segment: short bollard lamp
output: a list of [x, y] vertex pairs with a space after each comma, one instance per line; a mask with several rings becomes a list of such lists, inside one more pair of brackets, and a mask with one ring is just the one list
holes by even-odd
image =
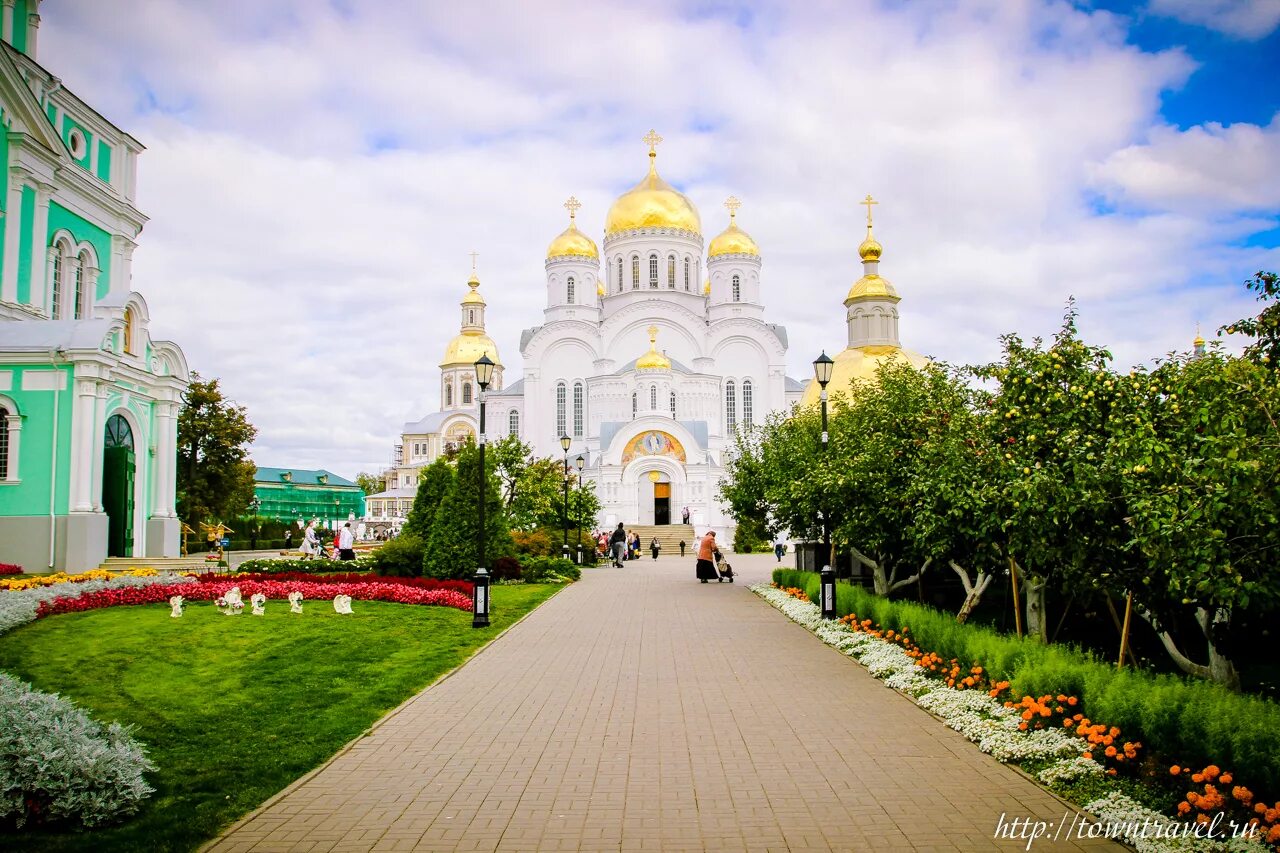
[[830, 565], [825, 565], [820, 572], [820, 584], [821, 614], [824, 619], [836, 619], [836, 584], [835, 573]]
[[489, 619], [490, 601], [489, 595], [490, 578], [486, 568], [480, 566], [473, 577], [473, 628], [488, 627], [490, 623]]

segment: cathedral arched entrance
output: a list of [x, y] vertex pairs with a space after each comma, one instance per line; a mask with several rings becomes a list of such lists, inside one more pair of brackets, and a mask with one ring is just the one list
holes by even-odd
[[679, 502], [685, 481], [683, 466], [673, 459], [656, 457], [638, 459], [624, 471], [623, 484], [630, 482], [634, 491], [637, 523], [641, 525], [668, 525], [681, 516]]
[[128, 420], [120, 414], [114, 414], [105, 422], [102, 507], [108, 517], [108, 557], [134, 557], [134, 544], [136, 456], [133, 430]]

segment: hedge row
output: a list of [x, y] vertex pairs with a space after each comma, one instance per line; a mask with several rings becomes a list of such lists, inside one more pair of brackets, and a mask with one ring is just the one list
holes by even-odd
[[[895, 631], [907, 627], [918, 646], [966, 666], [983, 665], [992, 679], [1009, 681], [1016, 695], [1071, 694], [1080, 698], [1088, 717], [1132, 734], [1171, 763], [1195, 766], [1214, 764], [1233, 770], [1244, 784], [1280, 793], [1280, 705], [1259, 697], [1234, 693], [1215, 683], [1115, 666], [1075, 647], [1007, 636], [984, 626], [956, 623], [954, 615], [913, 603], [886, 599], [859, 587], [842, 583], [837, 586], [837, 616], [854, 613]], [[813, 601], [819, 600], [819, 575], [815, 573], [780, 568], [772, 573], [779, 586], [803, 588]]]

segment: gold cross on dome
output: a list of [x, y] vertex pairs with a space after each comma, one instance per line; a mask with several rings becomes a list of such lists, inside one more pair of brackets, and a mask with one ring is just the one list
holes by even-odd
[[479, 252], [473, 251], [469, 253], [472, 259], [473, 267], [473, 272], [476, 272], [478, 253]]
[[650, 147], [650, 156], [656, 156], [656, 146], [663, 141], [663, 138], [655, 132], [652, 128], [641, 140]]
[[864, 200], [859, 203], [867, 207], [867, 225], [869, 229], [872, 224], [872, 205], [878, 204], [880, 202], [875, 201], [869, 193]]
[[571, 220], [576, 217], [576, 211], [582, 207], [581, 203], [575, 198], [577, 197], [571, 195], [563, 206], [570, 211]]
[[741, 201], [731, 194], [725, 201], [724, 204], [725, 208], [730, 212], [731, 219], [736, 218], [736, 212], [741, 206]]
[[656, 337], [659, 331], [657, 327], [652, 325], [647, 329], [650, 339], [651, 347], [656, 344]]

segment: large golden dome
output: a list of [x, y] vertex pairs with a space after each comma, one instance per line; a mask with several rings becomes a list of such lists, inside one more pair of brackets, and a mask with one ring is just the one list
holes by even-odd
[[863, 276], [854, 283], [845, 299], [846, 303], [852, 300], [862, 298], [877, 298], [899, 300], [900, 298], [894, 286], [887, 280], [877, 274], [873, 273]]
[[741, 204], [735, 197], [731, 196], [726, 200], [725, 205], [730, 211], [730, 222], [728, 227], [710, 242], [707, 253], [709, 258], [730, 254], [744, 254], [759, 256], [760, 252], [757, 244], [746, 232], [740, 229], [736, 223], [736, 211]]
[[576, 227], [576, 212], [581, 206], [577, 199], [571, 195], [564, 205], [570, 212], [571, 221], [568, 227], [552, 241], [547, 250], [547, 259], [560, 257], [577, 256], [599, 259], [597, 245], [585, 234]]
[[[917, 368], [923, 368], [928, 362], [927, 358], [917, 353], [894, 346], [867, 346], [846, 348], [833, 359], [832, 377], [827, 387], [829, 397], [837, 392], [848, 395], [856, 381], [869, 383], [874, 382], [877, 369], [884, 363], [898, 359]], [[820, 387], [815, 379], [811, 379], [800, 401], [800, 406], [809, 406], [819, 403]]]
[[445, 354], [440, 366], [464, 364], [473, 364], [483, 355], [487, 355], [497, 366], [501, 366], [497, 348], [493, 340], [484, 333], [476, 333], [464, 332], [452, 339], [446, 349]]
[[662, 140], [651, 130], [644, 140], [651, 145], [649, 173], [636, 186], [622, 195], [613, 203], [606, 217], [606, 236], [631, 229], [644, 228], [673, 228], [701, 234], [700, 217], [692, 202], [684, 195], [665, 182], [656, 171], [656, 150], [652, 147]]

